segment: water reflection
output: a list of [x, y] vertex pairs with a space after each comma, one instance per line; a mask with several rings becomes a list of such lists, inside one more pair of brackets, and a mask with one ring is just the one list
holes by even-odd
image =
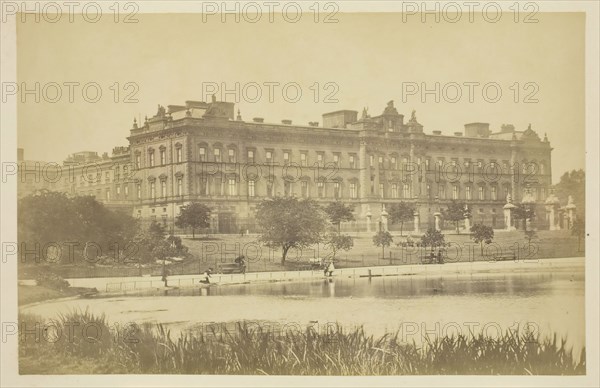
[[510, 297], [529, 297], [548, 293], [557, 294], [583, 294], [584, 282], [584, 273], [562, 273], [558, 273], [486, 274], [427, 277], [419, 276], [397, 276], [353, 278], [331, 278], [300, 282], [285, 282], [220, 286], [216, 285], [206, 288], [170, 290], [168, 296], [198, 295], [203, 296], [278, 296], [290, 298], [316, 298], [390, 298], [394, 299], [445, 296], [470, 296], [481, 298], [505, 296]]

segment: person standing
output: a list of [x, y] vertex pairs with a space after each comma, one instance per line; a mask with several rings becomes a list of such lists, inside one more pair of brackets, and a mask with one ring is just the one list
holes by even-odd
[[333, 272], [335, 269], [333, 261], [331, 260], [328, 265], [326, 269], [327, 274], [330, 278], [332, 276]]

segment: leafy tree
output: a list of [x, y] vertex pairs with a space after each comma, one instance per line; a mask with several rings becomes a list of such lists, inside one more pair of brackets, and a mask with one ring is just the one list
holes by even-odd
[[578, 249], [580, 249], [581, 243], [581, 241], [585, 239], [585, 220], [582, 218], [577, 218], [573, 223], [573, 225], [571, 231], [572, 235], [577, 236], [578, 240]]
[[198, 229], [210, 227], [210, 222], [211, 208], [198, 202], [192, 202], [182, 207], [180, 214], [176, 217], [175, 225], [180, 228], [184, 228], [188, 227], [192, 228], [192, 238], [195, 238], [195, 230]]
[[72, 253], [66, 254], [63, 250], [62, 258], [67, 260], [80, 259], [83, 249], [91, 243], [97, 244], [104, 251], [114, 249], [115, 245], [122, 249], [131, 242], [139, 227], [138, 221], [129, 215], [122, 212], [110, 210], [91, 196], [80, 196], [70, 197], [63, 193], [48, 191], [38, 194], [30, 195], [20, 199], [18, 203], [18, 239], [27, 246], [37, 244], [41, 246], [50, 243], [59, 245], [65, 243], [74, 244]]
[[282, 265], [285, 261], [288, 251], [292, 248], [303, 248], [320, 242], [326, 226], [326, 220], [322, 209], [313, 199], [299, 199], [295, 197], [277, 197], [262, 201], [257, 207], [256, 220], [261, 233], [260, 240], [267, 246], [274, 249], [281, 248], [282, 252]]
[[381, 246], [382, 248], [382, 257], [385, 258], [385, 248], [386, 246], [390, 246], [393, 241], [392, 235], [389, 232], [385, 231], [379, 231], [378, 233], [374, 235], [373, 240], [374, 245], [378, 247]]
[[355, 219], [352, 206], [348, 205], [348, 207], [339, 201], [334, 201], [336, 202], [332, 202], [324, 209], [330, 222], [334, 225], [336, 225], [338, 230], [338, 235], [341, 231], [341, 222], [347, 222], [354, 221]]
[[415, 207], [404, 202], [400, 202], [391, 205], [388, 211], [389, 215], [389, 219], [391, 224], [400, 224], [400, 235], [403, 236], [403, 224], [414, 219]]
[[443, 217], [447, 220], [455, 224], [456, 232], [460, 235], [459, 223], [465, 219], [466, 217], [470, 217], [470, 211], [466, 206], [465, 202], [458, 202], [453, 199], [449, 205], [448, 205], [447, 209], [443, 210]]
[[344, 235], [337, 233], [330, 233], [327, 237], [326, 243], [332, 251], [332, 259], [336, 259], [336, 254], [341, 250], [347, 251], [353, 248], [353, 238], [348, 235]]
[[153, 263], [157, 260], [163, 260], [170, 257], [188, 257], [188, 248], [183, 245], [180, 238], [175, 236], [170, 236], [165, 239], [165, 230], [162, 225], [153, 221], [146, 229], [139, 229], [133, 241], [134, 241], [136, 250], [135, 257], [139, 263]]
[[585, 171], [581, 169], [577, 170], [573, 170], [569, 172], [565, 172], [561, 177], [559, 182], [554, 186], [555, 194], [561, 202], [562, 206], [566, 205], [569, 196], [571, 195], [577, 208], [577, 213], [580, 215], [585, 215]]
[[481, 250], [481, 254], [483, 257], [483, 244], [491, 244], [493, 240], [494, 236], [494, 232], [492, 227], [482, 224], [476, 224], [471, 227], [471, 239], [476, 243], [480, 243]]
[[523, 230], [526, 231], [527, 227], [527, 219], [534, 220], [536, 216], [535, 209], [531, 206], [527, 204], [518, 204], [512, 211], [512, 218], [516, 221], [522, 220]]
[[426, 233], [421, 236], [421, 245], [427, 247], [425, 246], [436, 247], [441, 246], [445, 244], [445, 238], [443, 234], [439, 231], [434, 228], [429, 228]]

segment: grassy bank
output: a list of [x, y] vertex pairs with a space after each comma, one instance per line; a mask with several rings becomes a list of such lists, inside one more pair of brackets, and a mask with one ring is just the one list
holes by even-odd
[[81, 295], [90, 292], [94, 291], [94, 289], [79, 287], [70, 287], [60, 290], [43, 286], [30, 286], [18, 285], [18, 303], [20, 307], [26, 304], [62, 298]]
[[[30, 315], [20, 315], [20, 328], [29, 330], [19, 339], [20, 374], [122, 373], [288, 375], [428, 375], [432, 374], [519, 375], [533, 374], [550, 375], [576, 375], [585, 373], [585, 348], [579, 360], [557, 338], [546, 339], [527, 333], [506, 332], [501, 338], [463, 335], [433, 339], [421, 347], [400, 342], [397, 335], [386, 335], [377, 339], [368, 335], [361, 329], [346, 331], [339, 327], [327, 333], [314, 330], [278, 332], [242, 323], [232, 332], [184, 334], [174, 339], [161, 325], [125, 326], [109, 326], [105, 318], [92, 315], [86, 311], [61, 316], [53, 325], [52, 330], [46, 330], [39, 319]], [[49, 340], [37, 339], [32, 331], [36, 324]], [[70, 327], [90, 328], [94, 330], [69, 330]]]

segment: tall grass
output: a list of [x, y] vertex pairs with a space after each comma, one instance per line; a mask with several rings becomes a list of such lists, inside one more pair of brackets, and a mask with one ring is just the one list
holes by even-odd
[[[104, 316], [95, 316], [86, 310], [60, 316], [53, 324], [62, 335], [52, 337], [52, 341], [34, 341], [34, 335], [25, 333], [23, 328], [30, 330], [39, 319], [30, 315], [21, 315], [20, 373], [96, 373], [120, 373], [286, 375], [361, 375], [506, 374], [513, 375], [536, 374], [552, 375], [585, 373], [585, 348], [579, 359], [574, 358], [572, 350], [565, 348], [565, 340], [558, 341], [556, 335], [543, 339], [537, 335], [508, 331], [499, 338], [493, 338], [482, 335], [456, 335], [429, 340], [422, 345], [400, 343], [397, 333], [377, 337], [367, 335], [362, 328], [346, 331], [340, 326], [327, 333], [308, 328], [303, 331], [288, 331], [279, 333], [260, 326], [237, 322], [235, 330], [214, 332], [183, 333], [174, 338], [163, 325], [149, 325], [121, 327], [110, 326]], [[76, 321], [82, 327], [96, 327], [103, 332], [99, 338], [95, 331], [72, 330], [72, 336], [64, 335]], [[60, 371], [43, 369], [44, 357], [54, 357], [54, 364], [60, 364]]]

